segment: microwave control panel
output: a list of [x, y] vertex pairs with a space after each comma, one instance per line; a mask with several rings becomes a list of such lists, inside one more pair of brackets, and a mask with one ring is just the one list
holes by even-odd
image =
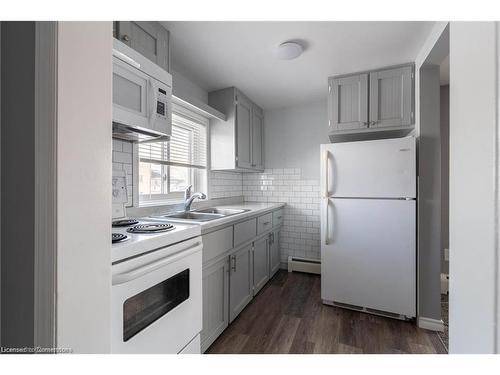
[[160, 88], [158, 88], [156, 110], [157, 117], [165, 119], [167, 118], [168, 110], [167, 106], [168, 101], [167, 100], [166, 91]]

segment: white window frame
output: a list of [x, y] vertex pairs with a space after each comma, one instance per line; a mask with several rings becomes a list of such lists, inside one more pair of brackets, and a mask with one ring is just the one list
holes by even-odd
[[[160, 194], [156, 197], [152, 197], [148, 199], [141, 199], [139, 192], [139, 148], [137, 142], [133, 147], [133, 207], [141, 207], [160, 206], [174, 204], [178, 204], [183, 202], [184, 192], [176, 192], [165, 194]], [[205, 126], [206, 136], [206, 162], [205, 172], [206, 179], [205, 184], [208, 190], [209, 182], [209, 175], [210, 167], [209, 154], [210, 144], [209, 136], [210, 132], [209, 125], [209, 119], [193, 111], [173, 102], [172, 108], [172, 112], [177, 115], [202, 124]], [[193, 188], [195, 189], [203, 183], [203, 181], [197, 181], [198, 174], [194, 174], [192, 177], [193, 181]]]

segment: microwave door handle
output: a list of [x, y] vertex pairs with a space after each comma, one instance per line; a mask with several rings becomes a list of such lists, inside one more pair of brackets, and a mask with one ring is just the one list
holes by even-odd
[[199, 242], [192, 246], [173, 255], [168, 256], [146, 265], [132, 270], [130, 271], [118, 274], [112, 276], [112, 285], [117, 285], [125, 283], [131, 281], [165, 266], [178, 260], [193, 254], [196, 252], [201, 250], [202, 244]]
[[150, 101], [149, 116], [149, 120], [150, 124], [152, 124], [154, 119], [155, 111], [157, 103], [157, 99], [156, 90], [154, 86], [153, 82], [150, 78], [149, 83], [149, 92], [150, 90], [149, 97]]
[[130, 57], [123, 53], [115, 49], [113, 49], [113, 56], [114, 56], [127, 63], [137, 68], [138, 69], [140, 69], [141, 65], [136, 61]]

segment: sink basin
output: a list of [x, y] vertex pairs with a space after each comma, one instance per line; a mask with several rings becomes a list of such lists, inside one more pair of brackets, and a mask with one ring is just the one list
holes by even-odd
[[235, 209], [215, 208], [211, 208], [201, 209], [200, 210], [184, 212], [176, 212], [159, 216], [160, 218], [165, 219], [170, 221], [189, 222], [204, 222], [222, 218], [233, 215], [249, 211], [248, 209]]
[[206, 213], [190, 211], [188, 212], [178, 212], [170, 214], [164, 215], [161, 217], [168, 219], [179, 219], [185, 221], [190, 221], [203, 222], [213, 220], [224, 217], [225, 215], [213, 213]]
[[249, 211], [248, 209], [240, 209], [220, 208], [207, 208], [205, 209], [201, 209], [196, 211], [196, 212], [213, 214], [217, 214], [225, 216], [228, 216], [237, 214]]

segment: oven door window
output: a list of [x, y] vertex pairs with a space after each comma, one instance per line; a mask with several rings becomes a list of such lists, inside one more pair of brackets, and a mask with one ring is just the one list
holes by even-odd
[[189, 268], [156, 285], [149, 288], [134, 296], [127, 299], [123, 306], [123, 339], [125, 343], [128, 340], [189, 298]]

